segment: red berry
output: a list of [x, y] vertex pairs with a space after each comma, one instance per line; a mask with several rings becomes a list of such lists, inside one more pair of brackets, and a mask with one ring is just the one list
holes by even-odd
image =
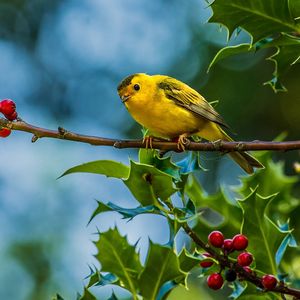
[[5, 115], [5, 116], [8, 120], [12, 121], [16, 119], [17, 119], [18, 115], [16, 111], [12, 114], [10, 115]]
[[223, 234], [219, 231], [213, 231], [209, 234], [208, 239], [209, 243], [213, 246], [217, 248], [221, 248], [222, 247], [224, 242], [224, 238]]
[[238, 264], [242, 266], [248, 266], [252, 263], [253, 259], [253, 257], [251, 253], [247, 252], [243, 252], [238, 255], [237, 260]]
[[262, 284], [266, 290], [267, 289], [270, 290], [275, 288], [277, 284], [277, 279], [272, 275], [264, 275], [261, 280]]
[[223, 284], [224, 281], [222, 277], [219, 273], [214, 273], [210, 275], [209, 275], [207, 279], [207, 281], [208, 287], [214, 290], [217, 290], [221, 288]]
[[7, 128], [3, 128], [1, 129], [0, 130], [0, 137], [4, 137], [3, 138], [7, 137], [11, 134], [11, 130]]
[[[214, 262], [210, 260], [208, 261], [202, 261], [200, 262], [200, 266], [204, 268], [207, 268], [212, 266]], [[210, 257], [212, 256], [208, 253], [203, 253], [202, 255], [206, 257]]]
[[242, 234], [238, 234], [234, 236], [232, 240], [232, 245], [234, 250], [243, 250], [247, 248], [248, 244], [248, 240], [246, 236]]
[[225, 239], [223, 245], [223, 249], [229, 252], [233, 250], [233, 246], [232, 239]]
[[248, 273], [252, 273], [252, 271], [250, 267], [248, 266], [244, 266], [243, 269]]
[[16, 110], [16, 106], [15, 102], [10, 99], [5, 99], [0, 102], [0, 110], [4, 115], [8, 115], [8, 116], [13, 114]]

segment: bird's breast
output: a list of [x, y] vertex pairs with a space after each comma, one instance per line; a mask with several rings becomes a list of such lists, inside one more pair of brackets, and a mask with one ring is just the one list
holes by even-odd
[[205, 119], [198, 116], [186, 109], [177, 105], [171, 100], [161, 96], [159, 97], [144, 99], [146, 98], [131, 97], [125, 104], [128, 110], [134, 119], [143, 126], [149, 129], [152, 135], [165, 138], [174, 138], [184, 133], [193, 133], [202, 128], [205, 124]]

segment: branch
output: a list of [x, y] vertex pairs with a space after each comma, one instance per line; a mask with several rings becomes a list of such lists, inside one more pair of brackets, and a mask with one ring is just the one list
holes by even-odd
[[[218, 254], [214, 249], [207, 244], [203, 242], [193, 230], [185, 223], [183, 223], [182, 226], [185, 231], [191, 238], [195, 243], [195, 244], [199, 246], [205, 250], [209, 253], [217, 260], [218, 260], [222, 268], [227, 267], [233, 270], [238, 274], [241, 279], [248, 281], [255, 285], [264, 291], [264, 288], [261, 282], [261, 278], [253, 272], [249, 273], [244, 270], [243, 267], [236, 263], [232, 263], [227, 256]], [[283, 295], [289, 295], [294, 296], [294, 299], [300, 299], [300, 290], [288, 287], [281, 281], [275, 288], [271, 290], [266, 291], [271, 292], [279, 293]]]
[[[86, 143], [97, 146], [111, 146], [117, 148], [146, 148], [146, 143], [141, 140], [123, 140], [106, 138], [95, 136], [84, 135], [65, 130], [64, 128], [58, 126], [58, 130], [51, 130], [35, 126], [27, 123], [20, 119], [16, 121], [10, 121], [0, 117], [0, 127], [4, 127], [13, 130], [28, 132], [33, 134], [32, 142], [36, 141], [40, 138], [53, 138]], [[244, 151], [249, 151], [253, 150], [257, 151], [264, 150], [283, 151], [300, 150], [300, 140], [296, 141], [277, 142], [269, 141], [251, 141], [253, 142], [236, 141], [228, 142], [219, 140], [215, 142], [194, 142], [190, 141], [185, 146], [185, 150], [198, 151], [219, 151], [223, 152]], [[177, 143], [175, 142], [154, 139], [152, 143], [152, 148], [167, 151], [173, 150], [174, 151], [178, 151]]]

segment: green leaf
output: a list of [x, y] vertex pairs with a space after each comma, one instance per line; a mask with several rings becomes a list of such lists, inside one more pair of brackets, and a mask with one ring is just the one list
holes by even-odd
[[300, 23], [300, 2], [297, 0], [290, 0], [289, 3], [290, 10], [293, 17], [296, 23]]
[[281, 223], [285, 223], [289, 217], [291, 219], [291, 212], [298, 208], [300, 203], [299, 199], [296, 199], [292, 194], [292, 189], [294, 185], [298, 182], [297, 176], [286, 176], [284, 173], [284, 164], [282, 161], [274, 162], [267, 156], [267, 158], [263, 158], [262, 163], [265, 165], [265, 169], [256, 172], [252, 176], [244, 177], [242, 179], [242, 187], [237, 188], [237, 192], [244, 197], [249, 194], [249, 190], [254, 189], [258, 186], [257, 191], [260, 195], [265, 196], [265, 197], [272, 194], [279, 193], [278, 197], [273, 200], [269, 209], [271, 210], [270, 216], [275, 215], [278, 217], [274, 222], [281, 221]]
[[108, 300], [118, 300], [118, 299], [114, 293], [113, 291], [111, 295], [109, 299], [108, 297]]
[[56, 296], [51, 299], [54, 300], [63, 300], [65, 299], [58, 294], [56, 294]]
[[62, 174], [59, 178], [60, 178], [66, 175], [74, 173], [89, 173], [105, 175], [108, 177], [121, 178], [127, 178], [129, 173], [129, 168], [123, 164], [121, 163], [109, 160], [97, 160], [99, 161], [94, 161], [79, 165], [69, 169]]
[[77, 299], [80, 300], [97, 300], [97, 298], [92, 294], [91, 294], [87, 288], [84, 288], [84, 292], [82, 296]]
[[179, 265], [179, 260], [172, 248], [165, 246], [154, 244], [150, 242], [148, 253], [144, 269], [140, 276], [139, 280], [139, 284], [143, 298], [149, 300], [155, 300], [159, 293], [160, 289], [166, 282], [174, 280], [186, 274], [180, 270]]
[[211, 5], [213, 12], [213, 14], [209, 21], [210, 22], [220, 23], [228, 28], [230, 37], [234, 30], [240, 27], [251, 34], [253, 43], [274, 34], [277, 34], [281, 32], [300, 32], [300, 26], [295, 23], [293, 14], [291, 14], [288, 0], [242, 0], [215, 0]]
[[100, 239], [95, 244], [98, 250], [96, 257], [101, 264], [101, 271], [106, 272], [110, 272], [116, 275], [120, 280], [120, 285], [128, 289], [133, 295], [135, 300], [138, 288], [138, 281], [137, 283], [138, 274], [141, 272], [142, 268], [138, 255], [135, 251], [135, 247], [128, 244], [127, 239], [119, 234], [118, 229], [112, 229], [100, 235]]
[[197, 152], [189, 151], [187, 155], [180, 161], [175, 164], [180, 167], [180, 172], [182, 175], [190, 173], [194, 171], [201, 170], [206, 170], [201, 166], [200, 161], [200, 152]]
[[90, 287], [95, 285], [100, 286], [104, 286], [110, 284], [114, 284], [118, 282], [119, 280], [117, 276], [111, 273], [107, 273], [103, 274], [96, 269], [95, 272], [90, 266], [91, 274], [86, 278], [89, 278], [89, 281], [87, 285], [86, 284], [86, 288], [90, 288]]
[[139, 152], [139, 162], [143, 164], [151, 165], [155, 167], [161, 171], [171, 176], [176, 180], [180, 180], [180, 167], [171, 161], [171, 156], [162, 158], [158, 157], [158, 152], [155, 150], [144, 149], [140, 149]]
[[[296, 247], [298, 246], [296, 241], [294, 237], [291, 233], [288, 233], [285, 237], [277, 250], [275, 257], [276, 264], [278, 267], [287, 249], [287, 247]], [[292, 231], [290, 230], [289, 229], [289, 224], [284, 224], [288, 226], [280, 226], [281, 229], [287, 231]]]
[[172, 177], [165, 173], [150, 165], [142, 164], [131, 161], [131, 165], [129, 177], [124, 182], [131, 192], [136, 199], [144, 206], [155, 204], [157, 203], [157, 198], [160, 198], [162, 200], [167, 200], [170, 196], [176, 192], [176, 190], [173, 185]]
[[300, 39], [289, 35], [286, 35], [282, 37], [283, 43], [278, 43], [277, 50], [275, 54], [268, 58], [269, 60], [273, 61], [275, 65], [275, 69], [273, 73], [274, 77], [269, 81], [265, 84], [270, 84], [275, 92], [280, 91], [286, 91], [286, 88], [281, 84], [282, 79], [286, 74], [295, 64], [300, 63]]
[[248, 237], [249, 241], [248, 251], [252, 253], [256, 261], [256, 267], [263, 272], [276, 275], [277, 269], [275, 259], [276, 252], [282, 241], [289, 232], [282, 230], [271, 221], [267, 214], [269, 205], [276, 195], [264, 197], [259, 195], [255, 189], [249, 196], [242, 200], [238, 200], [242, 208], [244, 217], [243, 221], [242, 232]]
[[[219, 190], [217, 193], [209, 195], [204, 191], [201, 185], [198, 180], [194, 176], [190, 176], [188, 181], [185, 187], [185, 193], [193, 202], [199, 215], [198, 221], [198, 225], [194, 228], [201, 237], [206, 239], [209, 232], [216, 226], [226, 235], [232, 235], [232, 232], [238, 232], [242, 223], [242, 211], [238, 204], [237, 204], [235, 200], [230, 200], [224, 194], [223, 190]], [[219, 220], [216, 225], [216, 217], [211, 214], [209, 210], [213, 210], [215, 212], [219, 214]]]
[[218, 51], [216, 55], [215, 55], [208, 68], [207, 72], [211, 71], [210, 70], [216, 63], [225, 58], [235, 55], [251, 51], [254, 51], [254, 49], [250, 44], [246, 43], [242, 44], [241, 44], [234, 46], [229, 46], [225, 47]]
[[177, 287], [178, 284], [177, 283], [173, 281], [169, 281], [162, 285], [162, 287], [160, 289], [159, 293], [156, 298], [156, 300], [162, 300], [167, 299], [167, 297], [174, 288]]
[[134, 208], [124, 208], [117, 205], [111, 202], [105, 203], [103, 203], [97, 200], [98, 206], [92, 215], [88, 223], [90, 223], [98, 214], [109, 211], [112, 211], [120, 213], [124, 218], [132, 218], [136, 216], [137, 215], [147, 213], [154, 213], [158, 214], [160, 213], [159, 209], [152, 205], [146, 206], [141, 206]]
[[294, 65], [300, 62], [300, 38], [290, 35], [284, 33], [275, 38], [267, 38], [258, 42], [252, 46], [249, 44], [242, 44], [235, 46], [228, 46], [221, 49], [215, 56], [211, 62], [209, 66], [208, 71], [219, 61], [227, 57], [243, 53], [250, 52], [255, 52], [260, 49], [273, 47], [277, 49], [275, 54], [274, 54], [266, 59], [274, 62], [274, 67], [273, 78], [264, 84], [270, 84], [275, 92], [282, 91], [286, 91], [286, 90], [282, 83], [283, 78]]
[[245, 281], [244, 286], [245, 284], [245, 288], [244, 290], [239, 297], [238, 297], [234, 299], [243, 300], [278, 300], [282, 299], [280, 295], [281, 294], [279, 294], [268, 292], [267, 293], [259, 289], [254, 285], [250, 283], [246, 283]]
[[203, 260], [201, 257], [190, 254], [187, 250], [183, 248], [181, 252], [179, 253], [178, 258], [179, 256], [180, 269], [185, 272], [189, 272]]
[[243, 286], [240, 282], [234, 281], [232, 284], [233, 291], [230, 295], [229, 298], [232, 299], [240, 299], [240, 297], [244, 292], [247, 286], [247, 284], [243, 284]]
[[173, 211], [174, 214], [177, 221], [180, 222], [185, 222], [193, 220], [198, 217], [198, 213], [197, 215], [196, 210], [193, 201], [192, 201], [189, 199], [184, 207], [175, 207]]
[[89, 278], [89, 281], [87, 285], [86, 284], [86, 288], [88, 288], [94, 285], [98, 282], [99, 282], [100, 276], [100, 272], [96, 269], [97, 270], [93, 270], [89, 265], [90, 271], [90, 273], [85, 279]]

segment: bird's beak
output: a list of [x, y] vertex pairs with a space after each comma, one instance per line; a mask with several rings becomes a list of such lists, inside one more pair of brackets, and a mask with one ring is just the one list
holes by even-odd
[[126, 94], [121, 96], [122, 103], [125, 103], [130, 97], [130, 96]]

